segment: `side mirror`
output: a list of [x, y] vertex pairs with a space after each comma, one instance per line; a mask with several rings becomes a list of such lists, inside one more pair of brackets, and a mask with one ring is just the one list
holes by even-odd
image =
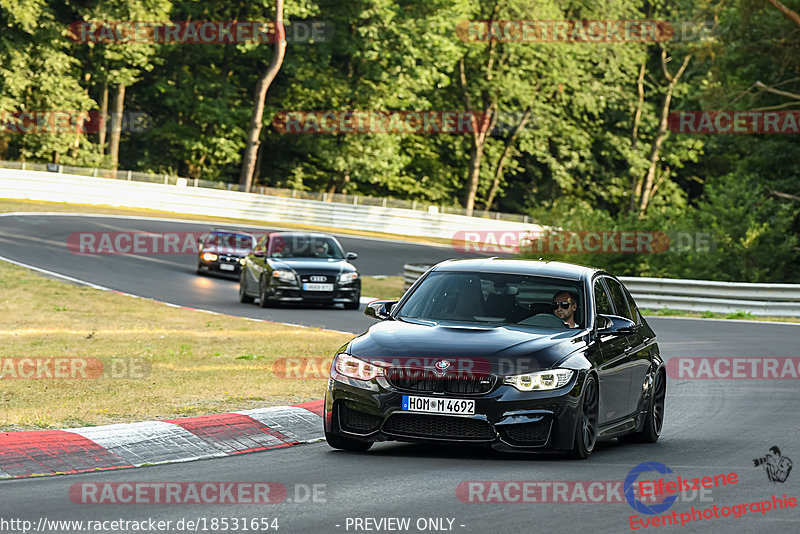
[[255, 257], [264, 257], [265, 255], [265, 251], [263, 250], [253, 250], [252, 253]]
[[399, 301], [377, 300], [367, 304], [364, 311], [365, 315], [378, 320], [385, 320], [390, 318], [390, 314], [394, 306]]
[[347, 252], [346, 255], [346, 260], [349, 261], [355, 260], [358, 258], [358, 254], [354, 252]]
[[634, 322], [626, 318], [620, 316], [599, 314], [597, 317], [597, 329], [598, 333], [605, 335], [619, 336], [632, 334], [636, 332], [638, 326]]
[[203, 241], [202, 239], [198, 239], [197, 243], [198, 245], [198, 250], [201, 251], [203, 250]]

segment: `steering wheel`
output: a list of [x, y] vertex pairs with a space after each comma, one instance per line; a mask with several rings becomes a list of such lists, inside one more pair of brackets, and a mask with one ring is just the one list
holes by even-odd
[[557, 328], [565, 328], [565, 323], [559, 318], [554, 315], [547, 313], [539, 313], [516, 323], [521, 325], [538, 326]]

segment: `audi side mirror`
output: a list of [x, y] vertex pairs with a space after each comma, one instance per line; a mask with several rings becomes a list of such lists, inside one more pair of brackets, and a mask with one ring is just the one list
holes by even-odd
[[358, 258], [358, 254], [354, 252], [347, 252], [346, 255], [346, 260], [348, 261], [352, 261], [357, 259]]

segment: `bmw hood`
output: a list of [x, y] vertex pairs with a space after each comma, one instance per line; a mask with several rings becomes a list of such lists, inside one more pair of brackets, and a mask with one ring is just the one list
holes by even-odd
[[350, 355], [370, 361], [378, 361], [401, 367], [433, 367], [441, 360], [447, 360], [452, 369], [475, 369], [502, 375], [516, 374], [551, 368], [573, 352], [586, 346], [583, 330], [556, 331], [549, 329], [511, 325], [497, 327], [425, 325], [394, 320], [387, 320], [374, 325], [366, 332], [352, 340], [346, 349]]

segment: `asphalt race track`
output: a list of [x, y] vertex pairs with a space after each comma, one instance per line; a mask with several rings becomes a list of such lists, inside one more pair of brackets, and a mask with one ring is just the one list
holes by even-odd
[[[52, 520], [168, 520], [172, 521], [223, 518], [278, 518], [279, 533], [392, 532], [393, 523], [378, 526], [363, 519], [410, 518], [409, 532], [521, 533], [630, 532], [629, 516], [656, 517], [636, 513], [621, 494], [607, 502], [586, 502], [570, 490], [568, 502], [471, 502], [468, 493], [456, 493], [460, 483], [471, 481], [525, 481], [541, 483], [540, 489], [562, 481], [600, 481], [620, 484], [634, 467], [644, 462], [660, 462], [673, 470], [668, 480], [738, 473], [737, 482], [704, 494], [689, 490], [665, 513], [691, 513], [691, 509], [726, 507], [784, 496], [800, 497], [800, 472], [791, 472], [784, 483], [770, 482], [764, 469], [753, 464], [774, 445], [795, 462], [800, 461], [800, 394], [797, 379], [669, 379], [665, 422], [661, 440], [651, 445], [612, 443], [601, 445], [587, 461], [574, 461], [552, 456], [505, 455], [479, 449], [379, 443], [366, 453], [337, 452], [319, 443], [203, 461], [65, 476], [9, 480], [0, 483], [0, 505], [4, 515], [32, 521], [35, 526], [42, 517]], [[0, 255], [119, 290], [176, 303], [233, 314], [348, 330], [364, 328], [371, 322], [357, 312], [322, 309], [267, 310], [237, 303], [235, 281], [195, 276], [193, 256], [81, 256], [69, 253], [64, 244], [69, 233], [83, 231], [176, 230], [175, 223], [37, 216], [0, 217]], [[797, 357], [800, 326], [721, 321], [651, 318], [664, 357]], [[69, 487], [79, 482], [126, 482], [249, 481], [282, 483], [288, 490], [287, 501], [272, 505], [197, 505], [76, 504], [70, 500]], [[358, 265], [363, 274], [399, 274], [405, 262], [432, 262], [452, 256], [448, 249], [342, 237], [344, 247], [359, 253]], [[800, 532], [798, 507], [762, 512], [749, 510], [744, 516], [696, 520], [683, 526], [650, 526], [646, 532]], [[520, 491], [495, 492], [478, 490], [472, 498], [521, 499]], [[319, 484], [316, 503], [305, 489]], [[180, 225], [179, 230], [206, 230], [203, 225]], [[663, 476], [652, 472], [640, 477], [649, 481]], [[445, 517], [441, 524], [425, 521]]]
[[[78, 254], [71, 252], [67, 245], [68, 236], [77, 233], [112, 232], [205, 232], [216, 226], [228, 228], [232, 225], [171, 222], [157, 220], [70, 216], [21, 215], [0, 217], [0, 256], [123, 292], [154, 298], [175, 304], [235, 315], [354, 332], [366, 329], [373, 322], [360, 311], [315, 307], [285, 307], [278, 309], [263, 309], [256, 305], [244, 305], [238, 302], [238, 277], [196, 276], [197, 257], [193, 254]], [[337, 235], [345, 251], [359, 252], [359, 259], [354, 262], [362, 275], [401, 275], [405, 263], [437, 263], [446, 259], [470, 256], [447, 247], [435, 247], [402, 242]], [[266, 228], [236, 227], [258, 234], [266, 233]]]

